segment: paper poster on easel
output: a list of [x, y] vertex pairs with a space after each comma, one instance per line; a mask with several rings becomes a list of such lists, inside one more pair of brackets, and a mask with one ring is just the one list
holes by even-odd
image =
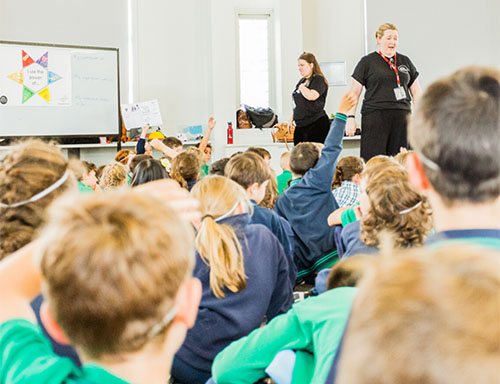
[[71, 55], [67, 50], [53, 49], [41, 47], [0, 46], [0, 103], [5, 106], [31, 107], [72, 106]]

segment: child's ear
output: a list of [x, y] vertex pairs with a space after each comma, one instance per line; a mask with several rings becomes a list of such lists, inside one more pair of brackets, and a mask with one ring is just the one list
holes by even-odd
[[65, 345], [69, 345], [71, 344], [64, 332], [55, 320], [50, 310], [48, 303], [45, 301], [41, 304], [40, 311], [40, 315], [41, 321], [45, 327], [45, 328], [49, 334], [57, 343]]
[[202, 293], [202, 286], [200, 280], [196, 278], [192, 278], [182, 285], [176, 298], [176, 303], [178, 310], [175, 320], [181, 322], [189, 329], [193, 327], [195, 323], [198, 311]]
[[254, 183], [250, 185], [249, 185], [247, 189], [246, 190], [251, 199], [257, 193], [260, 186], [258, 183]]
[[355, 174], [352, 178], [352, 180], [355, 184], [360, 185], [361, 177], [359, 173]]
[[425, 174], [422, 164], [415, 153], [409, 153], [406, 162], [407, 170], [410, 182], [414, 186], [418, 189], [424, 191], [430, 189], [430, 184]]

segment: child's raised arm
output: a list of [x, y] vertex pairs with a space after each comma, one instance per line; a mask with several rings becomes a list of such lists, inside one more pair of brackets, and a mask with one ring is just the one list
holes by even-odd
[[204, 134], [202, 139], [199, 144], [198, 148], [203, 152], [207, 146], [210, 138], [211, 133], [215, 127], [216, 125], [216, 120], [212, 117], [210, 117], [208, 121], [208, 127]]
[[35, 240], [3, 260], [0, 264], [0, 324], [11, 319], [25, 319], [36, 322], [36, 320], [29, 302], [41, 292], [41, 274], [39, 268], [36, 264], [34, 258], [35, 250], [38, 244]]
[[175, 158], [179, 153], [171, 148], [170, 148], [158, 139], [153, 139], [151, 142], [151, 146], [155, 149], [160, 151], [161, 152], [167, 157], [171, 159]]

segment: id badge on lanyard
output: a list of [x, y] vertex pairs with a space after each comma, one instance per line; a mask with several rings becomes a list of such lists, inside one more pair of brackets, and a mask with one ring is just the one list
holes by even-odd
[[399, 73], [397, 67], [397, 58], [395, 53], [394, 58], [394, 64], [387, 59], [382, 53], [383, 52], [379, 51], [379, 55], [388, 63], [391, 69], [395, 72], [396, 76], [397, 83], [397, 87], [393, 90], [397, 101], [402, 100], [406, 98], [406, 93], [405, 89], [401, 86]]

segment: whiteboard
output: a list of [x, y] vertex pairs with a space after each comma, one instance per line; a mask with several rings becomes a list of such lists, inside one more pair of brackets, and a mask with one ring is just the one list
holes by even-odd
[[97, 136], [114, 135], [120, 132], [119, 93], [119, 81], [118, 48], [86, 47], [0, 41], [0, 137], [25, 136]]

